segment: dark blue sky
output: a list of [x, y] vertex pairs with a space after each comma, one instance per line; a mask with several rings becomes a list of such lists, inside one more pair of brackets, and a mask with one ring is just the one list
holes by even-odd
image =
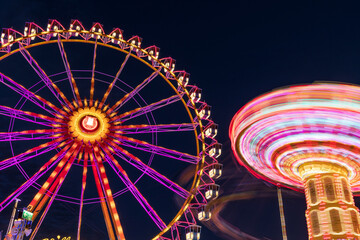
[[[242, 169], [234, 168], [232, 155], [228, 138], [228, 127], [232, 117], [239, 108], [256, 96], [282, 86], [304, 83], [310, 83], [318, 80], [360, 83], [360, 7], [357, 1], [284, 1], [141, 1], [15, 1], [3, 2], [0, 12], [0, 27], [11, 27], [22, 30], [26, 21], [33, 21], [45, 27], [49, 18], [57, 19], [67, 27], [71, 19], [78, 19], [89, 28], [92, 22], [101, 22], [108, 33], [114, 26], [123, 29], [125, 36], [139, 35], [144, 39], [143, 44], [149, 46], [155, 44], [161, 48], [161, 56], [171, 56], [177, 60], [177, 69], [186, 69], [191, 75], [191, 81], [202, 88], [204, 97], [213, 108], [212, 117], [219, 125], [219, 141], [224, 143], [223, 159], [225, 163], [223, 195], [244, 191], [250, 191], [253, 187], [264, 190], [275, 189], [260, 182], [258, 183]], [[240, 229], [262, 239], [281, 239], [281, 233], [277, 205], [276, 193], [272, 192], [269, 196], [236, 201], [226, 206], [221, 214], [223, 218]], [[301, 194], [293, 194], [286, 192], [284, 197], [289, 239], [298, 240], [306, 238], [305, 219], [304, 215], [305, 201]], [[213, 240], [222, 238], [208, 230], [204, 229], [203, 239]]]

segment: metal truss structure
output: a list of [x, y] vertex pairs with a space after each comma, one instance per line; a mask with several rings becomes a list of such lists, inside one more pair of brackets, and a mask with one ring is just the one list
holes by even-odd
[[[152, 221], [159, 232], [151, 239], [173, 240], [184, 239], [199, 239], [200, 228], [196, 223], [198, 219], [203, 221], [210, 219], [211, 213], [207, 206], [208, 201], [217, 197], [219, 189], [214, 180], [221, 176], [222, 166], [216, 159], [221, 153], [221, 145], [215, 139], [218, 127], [210, 118], [211, 108], [202, 98], [202, 89], [189, 83], [189, 72], [175, 69], [175, 60], [170, 57], [160, 58], [158, 46], [142, 47], [142, 40], [138, 35], [125, 40], [122, 29], [117, 28], [106, 34], [101, 23], [94, 23], [90, 29], [85, 29], [80, 21], [72, 20], [68, 29], [56, 20], [49, 20], [47, 27], [43, 28], [33, 22], [26, 23], [24, 31], [20, 32], [11, 28], [3, 29], [1, 36], [0, 64], [15, 56], [22, 57], [38, 78], [32, 86], [23, 85], [24, 79], [13, 79], [11, 75], [3, 73], [0, 66], [0, 81], [15, 95], [20, 97], [17, 103], [11, 103], [6, 106], [0, 104], [0, 115], [6, 117], [9, 122], [8, 131], [0, 132], [0, 141], [11, 148], [12, 155], [0, 161], [0, 169], [3, 173], [12, 168], [18, 168], [25, 180], [17, 189], [7, 196], [1, 195], [0, 212], [31, 187], [36, 188], [36, 193], [26, 209], [33, 213], [34, 226], [30, 239], [34, 239], [54, 200], [63, 201], [78, 205], [78, 216], [77, 239], [80, 239], [84, 205], [94, 203], [101, 204], [109, 239], [125, 239], [126, 231], [121, 224], [116, 199], [123, 197], [123, 192], [130, 192]], [[154, 185], [161, 185], [181, 200], [178, 212], [166, 223], [140, 190], [138, 180], [133, 180], [124, 168], [123, 163], [131, 166], [143, 176], [151, 177]], [[169, 172], [162, 172], [151, 165], [157, 157], [167, 158], [169, 162], [179, 162], [193, 169], [193, 179], [190, 186], [182, 186], [168, 176]], [[56, 46], [63, 63], [63, 71], [49, 74], [43, 68], [43, 63], [34, 56], [31, 49], [39, 49], [48, 45]], [[92, 45], [92, 67], [85, 70], [72, 69], [69, 59], [74, 52], [66, 50], [73, 44]], [[96, 67], [99, 53], [103, 48], [123, 55], [123, 60], [119, 63], [116, 75], [100, 72]], [[79, 196], [64, 195], [59, 193], [63, 185], [70, 184], [64, 180], [74, 167], [82, 169], [82, 182]], [[136, 61], [151, 73], [139, 83], [132, 85], [131, 80], [124, 81], [121, 77], [130, 61]], [[191, 140], [181, 141], [187, 148], [171, 148], [157, 144], [157, 138], [170, 133], [172, 137], [187, 132], [193, 133]], [[147, 88], [157, 80], [168, 86], [168, 95], [149, 104], [142, 95], [158, 95]], [[155, 118], [160, 110], [170, 115], [180, 107], [188, 121], [156, 123]], [[85, 198], [87, 182], [89, 182], [88, 171], [92, 171], [98, 196], [94, 198]], [[28, 173], [22, 165], [52, 154], [34, 173]], [[17, 153], [14, 145], [17, 141], [39, 143], [23, 152]], [[22, 122], [33, 125], [31, 129], [18, 131], [17, 126]], [[105, 91], [99, 96], [96, 84], [106, 85]], [[110, 187], [116, 185], [119, 180], [125, 187], [118, 191]], [[85, 82], [89, 83], [89, 88], [81, 89], [78, 85]], [[109, 173], [117, 175], [117, 181], [108, 177]], [[148, 159], [141, 159], [144, 154], [148, 154]], [[144, 140], [144, 135], [149, 136], [150, 141]], [[135, 108], [125, 108], [129, 104]], [[193, 149], [188, 152], [180, 149]], [[127, 221], [125, 216], [121, 221]]]

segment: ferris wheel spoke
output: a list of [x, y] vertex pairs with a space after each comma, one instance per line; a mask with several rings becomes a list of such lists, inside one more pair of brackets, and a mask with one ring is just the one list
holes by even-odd
[[127, 174], [115, 158], [114, 158], [106, 147], [102, 147], [103, 150], [105, 154], [104, 154], [107, 161], [111, 167], [116, 173], [130, 191], [139, 203], [154, 222], [159, 228], [161, 230], [165, 229], [166, 225], [156, 212], [151, 206], [146, 199], [140, 192], [134, 184], [130, 179]]
[[130, 134], [151, 133], [172, 132], [190, 131], [194, 131], [197, 125], [193, 126], [195, 125], [191, 123], [181, 123], [179, 124], [167, 124], [147, 125], [144, 124], [140, 125], [121, 125], [115, 126], [110, 129], [118, 133], [123, 134]]
[[121, 134], [110, 134], [113, 138], [119, 141], [119, 144], [128, 147], [152, 153], [171, 158], [177, 160], [190, 163], [193, 164], [197, 164], [200, 160], [201, 159], [197, 156], [192, 155], [187, 153], [180, 152], [175, 150], [166, 148], [148, 143], [149, 142], [142, 141], [132, 138], [120, 135]]
[[60, 124], [65, 124], [62, 120], [31, 112], [27, 111], [20, 110], [12, 108], [6, 106], [0, 105], [0, 115], [6, 116], [29, 122], [46, 126], [51, 127], [55, 127]]
[[106, 201], [109, 209], [111, 213], [110, 215], [112, 219], [113, 223], [115, 227], [115, 231], [117, 235], [117, 238], [121, 239], [125, 239], [122, 226], [121, 225], [119, 216], [117, 211], [116, 206], [109, 183], [103, 163], [103, 161], [99, 153], [99, 147], [95, 145], [94, 150], [94, 154], [96, 162], [96, 164], [92, 166], [94, 169], [95, 165], [98, 169], [98, 175], [101, 185], [106, 196]]
[[[142, 82], [134, 88], [131, 92], [127, 93], [124, 97], [117, 102], [116, 102], [114, 106], [107, 111], [108, 114], [110, 114], [113, 112], [119, 111], [117, 110], [128, 101], [133, 98], [136, 94], [138, 94], [140, 90], [141, 90], [156, 77], [157, 77], [162, 68], [160, 66], [157, 70], [157, 71], [154, 72]], [[108, 96], [106, 95], [104, 95], [104, 98]]]
[[7, 197], [4, 201], [0, 203], [0, 212], [5, 208], [13, 201], [17, 198], [27, 189], [50, 169], [57, 163], [58, 163], [65, 153], [62, 151], [60, 151], [45, 164], [31, 177], [24, 182], [20, 187]]
[[2, 73], [0, 73], [0, 82], [1, 82], [8, 87], [36, 105], [54, 116], [59, 116], [59, 112], [61, 113], [62, 111], [54, 105], [48, 101], [30, 91], [7, 76]]
[[27, 49], [23, 47], [23, 45], [19, 43], [19, 48], [21, 53], [25, 59], [37, 74], [47, 87], [57, 99], [63, 106], [66, 105], [70, 104], [70, 103], [65, 96], [57, 86], [56, 84], [52, 82], [52, 81], [30, 53]]
[[84, 150], [84, 155], [83, 153], [84, 159], [83, 171], [82, 178], [82, 183], [80, 200], [80, 204], [78, 221], [77, 238], [77, 240], [80, 240], [80, 233], [82, 221], [83, 204], [84, 200], [84, 193], [86, 186], [87, 174], [88, 168], [87, 170], [88, 158], [88, 154], [86, 150]]
[[168, 98], [163, 99], [159, 101], [143, 107], [137, 108], [133, 110], [124, 113], [112, 118], [112, 122], [116, 123], [114, 124], [119, 124], [134, 118], [145, 114], [154, 111], [170, 104], [174, 103], [178, 101], [182, 98], [182, 94], [178, 94], [180, 95], [174, 95]]
[[26, 179], [30, 178], [29, 177], [25, 170], [23, 168], [20, 164], [16, 164], [16, 166], [21, 173], [25, 178]]
[[109, 86], [103, 97], [103, 98], [99, 106], [99, 108], [102, 108], [107, 98], [119, 77], [127, 62], [131, 54], [131, 49], [125, 58], [118, 71], [115, 77], [112, 82]]
[[74, 98], [78, 105], [81, 107], [83, 106], [82, 101], [81, 102], [79, 91], [71, 70], [70, 65], [68, 60], [67, 55], [64, 48], [63, 43], [60, 38], [60, 35], [58, 35], [58, 45], [61, 55], [63, 61], [67, 74], [71, 88], [73, 95]]
[[33, 148], [26, 151], [26, 152], [22, 153], [10, 158], [0, 161], [0, 170], [3, 170], [12, 166], [28, 160], [60, 147], [65, 143], [61, 141], [65, 140], [64, 139], [63, 136], [52, 141], [45, 143]]
[[50, 139], [54, 138], [58, 134], [66, 130], [58, 129], [42, 129], [40, 130], [29, 130], [17, 132], [0, 132], [0, 142], [9, 141], [18, 141], [31, 140]]
[[106, 146], [110, 152], [112, 152], [117, 156], [130, 164], [147, 175], [152, 178], [156, 181], [172, 191], [181, 197], [185, 199], [190, 195], [190, 193], [176, 183], [172, 181], [152, 168], [145, 164], [138, 158], [124, 149], [117, 145], [109, 141], [105, 142], [109, 145], [107, 146]]
[[[108, 193], [105, 188], [104, 183], [101, 179], [102, 179], [100, 172], [99, 165], [95, 163], [94, 158], [96, 158], [96, 156], [92, 155], [94, 154], [90, 152], [90, 160], [92, 167], [93, 173], [95, 180], [97, 191], [100, 198], [100, 199], [104, 199], [106, 201], [101, 200], [100, 204], [101, 204], [103, 214], [110, 240], [111, 239], [115, 239], [114, 231], [111, 222], [110, 215], [112, 218], [114, 226], [115, 224], [115, 229], [117, 237], [117, 239], [125, 240], [125, 238], [118, 214], [114, 215], [113, 214], [109, 214], [109, 209], [110, 211], [115, 210], [116, 212], [116, 207], [114, 201], [112, 207], [110, 202], [109, 195], [110, 193], [112, 196], [111, 189]], [[108, 195], [104, 196], [104, 191], [106, 195], [107, 194]]]
[[51, 194], [54, 190], [57, 185], [57, 184], [60, 179], [61, 172], [64, 170], [64, 166], [68, 161], [73, 153], [78, 149], [79, 144], [75, 142], [71, 143], [73, 141], [68, 141], [68, 145], [67, 143], [64, 148], [59, 152], [61, 157], [62, 158], [59, 158], [60, 161], [56, 167], [52, 172], [40, 189], [28, 206], [29, 211], [32, 211], [34, 214], [34, 220], [36, 217], [39, 213]]
[[[65, 167], [61, 173], [55, 189], [53, 192], [51, 197], [37, 224], [32, 233], [30, 237], [30, 240], [33, 240], [42, 223], [50, 208], [57, 195], [57, 194], [61, 187], [73, 163], [76, 157], [79, 152], [81, 147], [78, 147], [76, 151], [67, 163]], [[35, 218], [34, 216], [33, 219]]]
[[90, 99], [89, 104], [91, 108], [93, 105], [94, 85], [95, 87], [95, 72], [96, 60], [97, 46], [98, 46], [97, 42], [97, 38], [96, 37], [94, 48], [93, 56], [92, 71], [91, 83], [90, 94]]

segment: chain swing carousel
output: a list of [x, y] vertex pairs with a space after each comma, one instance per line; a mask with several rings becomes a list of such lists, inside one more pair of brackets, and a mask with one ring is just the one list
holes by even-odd
[[244, 166], [254, 175], [271, 183], [296, 190], [305, 192], [307, 206], [306, 215], [309, 236], [310, 240], [331, 239], [360, 239], [359, 216], [359, 210], [355, 205], [352, 193], [359, 194], [360, 188], [360, 86], [336, 83], [319, 83], [317, 84], [288, 87], [265, 94], [249, 102], [236, 113], [230, 125], [230, 137], [232, 144], [232, 148], [240, 164]]

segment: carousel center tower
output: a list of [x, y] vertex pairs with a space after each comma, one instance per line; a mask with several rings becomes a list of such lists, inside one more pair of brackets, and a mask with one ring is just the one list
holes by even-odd
[[235, 114], [230, 126], [230, 136], [233, 150], [239, 162], [256, 176], [272, 183], [305, 192], [307, 205], [306, 216], [309, 235], [309, 239], [315, 240], [322, 239], [360, 239], [359, 216], [359, 211], [354, 203], [353, 194], [360, 194], [360, 87], [346, 84], [330, 83], [320, 83], [316, 84], [288, 87], [265, 94], [249, 102]]

